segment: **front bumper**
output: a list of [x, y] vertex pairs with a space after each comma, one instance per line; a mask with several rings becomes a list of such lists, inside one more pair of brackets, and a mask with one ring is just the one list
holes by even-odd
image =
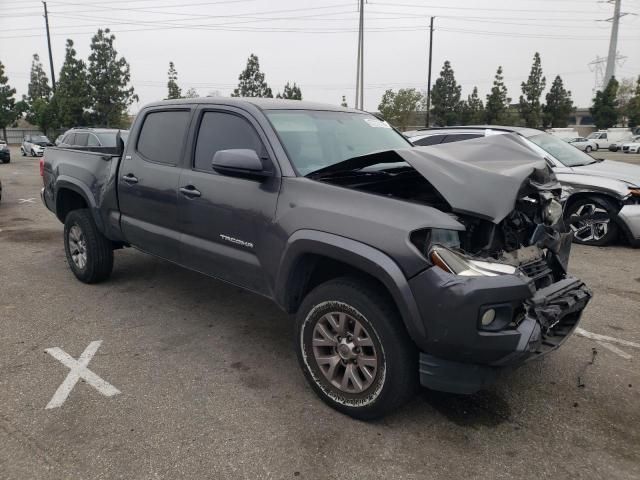
[[[415, 296], [418, 291], [423, 292], [423, 296], [416, 296], [427, 331], [426, 337], [417, 342], [422, 351], [419, 366], [421, 385], [432, 389], [456, 393], [473, 393], [494, 381], [502, 369], [519, 365], [529, 360], [540, 357], [560, 346], [570, 335], [578, 324], [582, 312], [591, 298], [591, 293], [581, 280], [569, 277], [538, 290], [524, 277], [509, 275], [493, 277], [459, 277], [448, 274], [438, 268], [431, 268], [414, 278], [410, 284]], [[518, 323], [498, 331], [488, 331], [479, 329], [479, 312], [487, 305], [501, 305], [523, 313]]]

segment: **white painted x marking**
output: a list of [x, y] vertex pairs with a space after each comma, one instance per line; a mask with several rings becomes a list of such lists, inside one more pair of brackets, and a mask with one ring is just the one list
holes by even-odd
[[35, 202], [35, 198], [30, 198], [26, 199], [19, 199], [18, 202], [20, 204], [30, 203], [34, 203]]
[[121, 393], [119, 390], [87, 368], [88, 365], [103, 341], [100, 340], [91, 342], [80, 356], [78, 360], [75, 359], [58, 347], [50, 348], [45, 350], [48, 354], [55, 358], [71, 370], [64, 381], [59, 387], [45, 408], [50, 409], [60, 407], [65, 401], [79, 379], [83, 379], [87, 383], [95, 388], [102, 394], [108, 397]]

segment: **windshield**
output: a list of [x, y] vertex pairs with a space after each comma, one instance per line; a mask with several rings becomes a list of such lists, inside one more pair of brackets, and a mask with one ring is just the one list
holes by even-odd
[[281, 140], [290, 158], [299, 174], [305, 175], [349, 159], [379, 151], [412, 147], [409, 142], [386, 123], [368, 114], [344, 112], [300, 110], [272, 110], [265, 112]]
[[[99, 139], [102, 146], [105, 147], [116, 147], [116, 139], [118, 131], [106, 133], [96, 133]], [[127, 140], [129, 132], [128, 130], [120, 130], [120, 134], [125, 144]]]
[[32, 136], [31, 138], [31, 142], [36, 143], [44, 142], [49, 143], [50, 143], [49, 139], [45, 136]]
[[538, 134], [526, 138], [567, 167], [581, 166], [597, 162], [592, 157], [571, 145], [551, 135], [544, 133]]

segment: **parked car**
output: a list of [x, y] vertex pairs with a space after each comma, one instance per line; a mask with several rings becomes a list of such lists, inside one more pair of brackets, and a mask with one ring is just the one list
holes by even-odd
[[10, 149], [5, 140], [0, 140], [0, 163], [10, 163]]
[[62, 134], [58, 136], [54, 142], [55, 146], [58, 146], [61, 142], [64, 136], [64, 134]]
[[640, 135], [635, 137], [629, 142], [622, 144], [621, 149], [623, 153], [640, 153]]
[[620, 142], [628, 140], [632, 134], [630, 129], [626, 128], [611, 128], [606, 130], [601, 130], [591, 133], [587, 138], [594, 141], [596, 145], [596, 150], [601, 148], [605, 149], [609, 149], [612, 144], [619, 144]]
[[23, 156], [29, 155], [34, 157], [37, 156], [42, 156], [46, 147], [53, 146], [53, 145], [47, 137], [43, 135], [26, 135], [22, 143], [21, 147], [21, 152]]
[[114, 153], [117, 149], [117, 139], [119, 134], [125, 144], [128, 137], [129, 131], [127, 130], [100, 128], [94, 128], [81, 127], [74, 128], [66, 132], [58, 146], [62, 148], [67, 148], [107, 153]]
[[586, 138], [582, 137], [574, 137], [565, 139], [566, 142], [583, 151], [587, 153], [592, 151], [597, 150], [597, 146], [595, 142]]
[[269, 99], [233, 99], [212, 97], [158, 102], [144, 107], [137, 116], [124, 152], [113, 155], [59, 148], [48, 149], [43, 160], [42, 200], [64, 225], [64, 244], [69, 267], [79, 280], [90, 284], [110, 277], [115, 249], [130, 246], [273, 299], [283, 310], [295, 316], [297, 356], [311, 388], [331, 407], [360, 419], [373, 418], [393, 410], [411, 396], [417, 382], [431, 389], [470, 394], [494, 381], [500, 370], [546, 354], [564, 342], [575, 328], [591, 294], [583, 282], [566, 273], [572, 235], [564, 229], [560, 201], [561, 187], [541, 157], [522, 145], [515, 135], [503, 135], [436, 147], [427, 152], [416, 148], [386, 123], [365, 112], [306, 102]]
[[495, 126], [475, 126], [473, 127], [451, 127], [420, 130], [405, 133], [415, 145], [431, 145], [448, 142], [453, 142], [495, 134], [515, 133], [533, 150], [544, 156], [563, 186], [563, 195], [565, 218], [574, 233], [574, 241], [589, 245], [602, 245], [611, 244], [621, 232], [633, 246], [640, 246], [640, 166], [608, 160], [595, 159], [572, 147], [558, 138], [535, 129], [515, 127]]

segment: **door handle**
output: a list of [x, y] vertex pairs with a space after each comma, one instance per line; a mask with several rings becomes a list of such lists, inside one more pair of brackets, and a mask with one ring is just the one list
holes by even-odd
[[187, 197], [192, 198], [200, 197], [202, 193], [198, 190], [192, 185], [189, 185], [185, 187], [182, 187], [179, 189], [182, 194]]
[[131, 185], [139, 183], [138, 182], [138, 178], [133, 175], [133, 174], [130, 173], [122, 177], [122, 180], [127, 183]]

